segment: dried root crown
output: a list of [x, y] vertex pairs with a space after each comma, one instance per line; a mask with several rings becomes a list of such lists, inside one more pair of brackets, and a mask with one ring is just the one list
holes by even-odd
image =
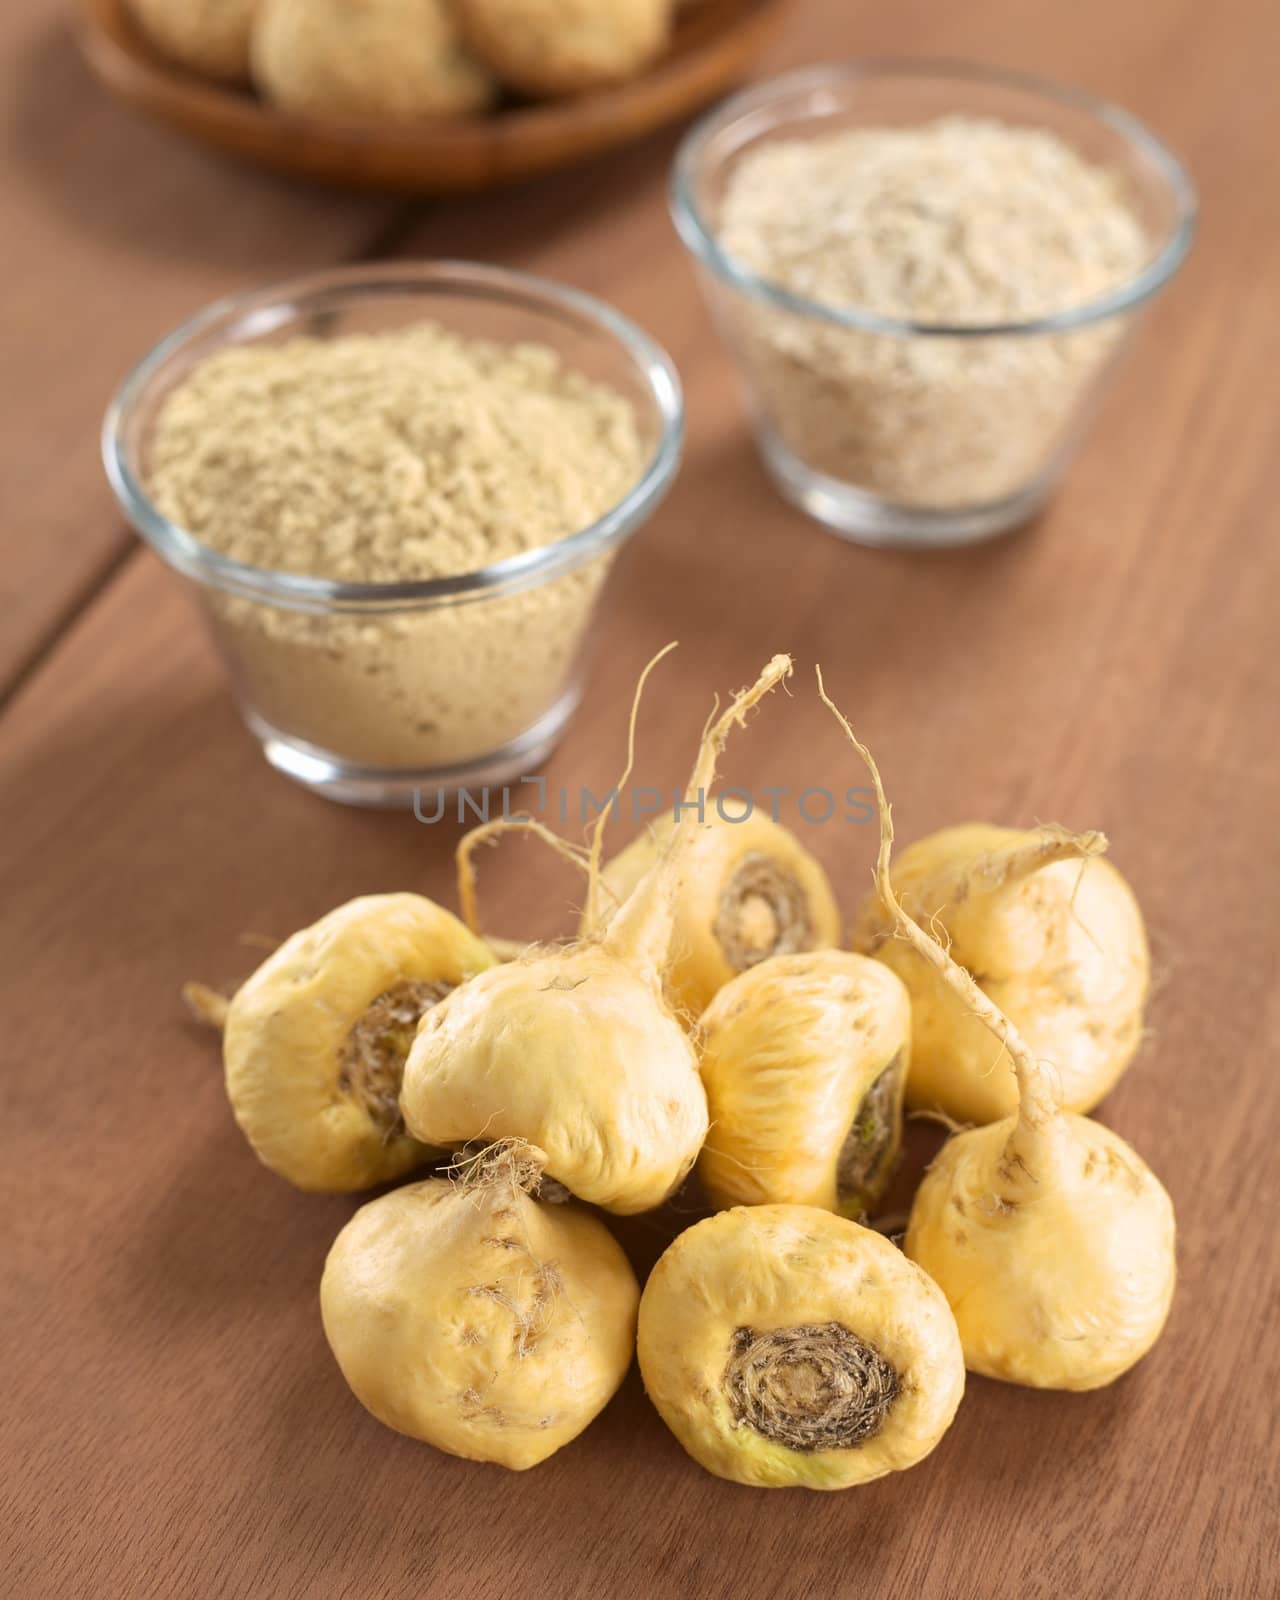
[[837, 1160], [837, 1196], [841, 1205], [863, 1198], [883, 1173], [883, 1167], [893, 1142], [895, 1127], [895, 1111], [903, 1068], [902, 1056], [900, 1051], [876, 1078], [858, 1106]]
[[740, 972], [770, 957], [811, 949], [814, 933], [807, 897], [796, 876], [764, 852], [752, 851], [742, 855], [722, 887], [713, 933], [730, 967]]
[[388, 1141], [405, 1133], [399, 1098], [405, 1063], [422, 1016], [450, 992], [453, 984], [404, 979], [377, 996], [357, 1019], [344, 1042], [340, 1056], [339, 1085], [344, 1093], [353, 1094]]
[[899, 1391], [898, 1374], [879, 1352], [838, 1322], [819, 1325], [807, 1324], [764, 1332], [741, 1326], [735, 1330], [723, 1383], [734, 1418], [767, 1439], [800, 1452], [848, 1448], [874, 1437], [882, 1428]]

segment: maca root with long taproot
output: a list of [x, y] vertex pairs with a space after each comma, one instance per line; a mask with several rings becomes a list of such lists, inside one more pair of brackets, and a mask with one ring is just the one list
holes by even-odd
[[[1120, 874], [1104, 857], [1108, 842], [1102, 834], [1044, 825], [1026, 832], [979, 823], [944, 828], [910, 845], [893, 865], [895, 891], [905, 912], [937, 935], [1038, 1056], [1055, 1061], [1066, 1109], [1087, 1112], [1112, 1088], [1140, 1046], [1151, 967], [1143, 921], [1134, 896]], [[911, 1109], [936, 1109], [967, 1123], [991, 1122], [1015, 1111], [1017, 1098], [1009, 1057], [931, 964], [899, 935], [879, 896], [870, 897], [855, 920], [853, 946], [891, 966], [912, 992], [914, 1025], [913, 1058], [906, 1099]]]
[[[526, 1137], [546, 1152], [548, 1173], [577, 1196], [618, 1212], [637, 1212], [658, 1205], [684, 1180], [708, 1129], [706, 1101], [691, 1043], [662, 996], [662, 976], [672, 932], [675, 896], [696, 828], [696, 813], [684, 810], [664, 853], [597, 933], [563, 949], [540, 950], [490, 971], [450, 996], [425, 1017], [406, 1062], [400, 1101], [409, 1132], [426, 1143], [454, 1145], [476, 1137]], [[792, 670], [789, 658], [780, 655], [710, 724], [701, 741], [688, 789], [706, 791], [714, 780], [717, 759], [735, 725]], [[595, 903], [604, 819], [602, 814], [588, 852], [588, 905]], [[628, 774], [634, 757], [635, 706], [628, 739]]]
[[1110, 1130], [1062, 1108], [1052, 1064], [1041, 1064], [1012, 1023], [940, 942], [906, 913], [897, 897], [890, 869], [893, 822], [876, 763], [821, 685], [819, 693], [869, 770], [877, 797], [881, 832], [875, 879], [883, 918], [1008, 1053], [1017, 1080], [1018, 1110], [1008, 1118], [952, 1136], [931, 1166], [912, 1205], [905, 1250], [940, 1286], [954, 1309], [967, 1365], [981, 1374], [1039, 1387], [1089, 1390], [1112, 1381], [1134, 1365], [1155, 1344], [1167, 1318], [1176, 1280], [1174, 1211], [1166, 1191], [1135, 1151]]

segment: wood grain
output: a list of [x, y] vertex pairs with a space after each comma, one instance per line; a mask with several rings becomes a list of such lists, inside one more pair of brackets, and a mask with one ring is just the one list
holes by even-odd
[[680, 15], [668, 50], [646, 72], [614, 87], [560, 101], [535, 104], [507, 103], [493, 112], [398, 127], [289, 114], [245, 91], [206, 82], [167, 63], [148, 46], [132, 23], [125, 0], [79, 0], [82, 43], [88, 62], [102, 83], [129, 105], [205, 145], [246, 162], [293, 175], [351, 187], [414, 195], [443, 195], [489, 189], [566, 166], [626, 144], [708, 102], [738, 80], [780, 24], [780, 0], [705, 0]]
[[[184, 977], [234, 982], [257, 958], [241, 934], [283, 935], [351, 894], [409, 886], [448, 897], [453, 827], [342, 811], [292, 788], [265, 768], [230, 706], [218, 666], [176, 581], [146, 556], [119, 572], [0, 718], [0, 1012], [5, 1018], [0, 1194], [11, 1223], [0, 1310], [9, 1361], [0, 1448], [0, 1591], [26, 1597], [189, 1595], [461, 1600], [880, 1595], [1012, 1600], [1269, 1597], [1277, 1593], [1277, 1249], [1280, 1002], [1280, 763], [1276, 751], [1279, 452], [1274, 406], [1280, 219], [1264, 205], [1280, 118], [1270, 79], [1280, 20], [1266, 0], [1233, 0], [1229, 7], [981, 4], [846, 10], [800, 3], [782, 59], [926, 45], [1055, 72], [1115, 95], [1155, 122], [1189, 160], [1206, 200], [1203, 234], [1184, 276], [1153, 314], [1060, 498], [1027, 533], [979, 550], [925, 558], [844, 547], [779, 504], [757, 468], [729, 373], [662, 213], [663, 143], [535, 187], [495, 209], [471, 201], [421, 225], [409, 247], [514, 260], [607, 293], [668, 344], [688, 380], [691, 449], [679, 486], [615, 572], [590, 693], [547, 777], [576, 791], [617, 771], [629, 685], [653, 647], [679, 636], [682, 650], [658, 672], [642, 719], [639, 781], [670, 786], [680, 777], [712, 694], [743, 683], [775, 648], [800, 657], [795, 698], [764, 707], [727, 762], [730, 781], [757, 786], [861, 781], [808, 685], [813, 659], [880, 758], [903, 839], [960, 817], [1104, 826], [1148, 914], [1162, 978], [1147, 1048], [1099, 1114], [1138, 1146], [1172, 1191], [1180, 1220], [1180, 1288], [1167, 1334], [1143, 1365], [1111, 1389], [1088, 1397], [1031, 1393], [976, 1379], [937, 1453], [914, 1471], [843, 1495], [769, 1494], [718, 1483], [687, 1462], [631, 1378], [605, 1416], [550, 1463], [521, 1477], [454, 1461], [381, 1430], [348, 1395], [324, 1345], [314, 1298], [322, 1257], [352, 1203], [296, 1195], [254, 1162], [224, 1106], [215, 1043], [185, 1020], [175, 993]], [[503, 933], [563, 928], [576, 887], [529, 842], [483, 860], [485, 915]], [[868, 882], [874, 842], [865, 827], [800, 825], [850, 909]], [[694, 1213], [692, 1197], [619, 1229], [641, 1269]], [[95, 520], [93, 498], [71, 473], [49, 501], [58, 518]], [[60, 289], [29, 313], [55, 337]]]

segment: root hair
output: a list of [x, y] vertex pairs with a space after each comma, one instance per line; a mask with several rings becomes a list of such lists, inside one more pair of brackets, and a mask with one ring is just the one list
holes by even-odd
[[[1046, 1128], [1060, 1116], [1060, 1100], [1051, 1081], [1011, 1021], [999, 1009], [968, 972], [954, 960], [945, 948], [909, 916], [896, 897], [890, 871], [894, 833], [892, 814], [876, 762], [869, 749], [857, 737], [848, 720], [826, 693], [820, 666], [816, 670], [820, 697], [866, 766], [876, 794], [880, 827], [880, 840], [874, 877], [877, 892], [898, 936], [903, 938], [1007, 1050], [1015, 1068], [1019, 1092], [1019, 1124], [1031, 1129]], [[1052, 849], [1054, 860], [1080, 853], [1066, 839], [1054, 839], [1037, 846], [1042, 855]], [[1104, 835], [1081, 835], [1086, 853], [1098, 853], [1106, 847]]]
[[505, 1138], [481, 1145], [474, 1143], [465, 1146], [441, 1169], [443, 1174], [465, 1191], [474, 1193], [501, 1187], [537, 1198], [543, 1183], [547, 1156], [539, 1147], [519, 1138]]
[[[588, 934], [595, 933], [601, 920], [599, 905], [604, 836], [611, 808], [607, 805], [599, 813], [591, 833], [587, 857], [587, 898], [583, 925]], [[642, 697], [650, 674], [667, 655], [678, 648], [678, 641], [671, 641], [652, 657], [642, 671], [636, 685], [629, 716], [626, 760], [616, 787], [620, 795], [634, 771], [636, 745], [636, 730]]]
[[[677, 880], [676, 868], [695, 833], [690, 811], [681, 815], [660, 856], [604, 928], [601, 935], [604, 946], [618, 959], [647, 969], [663, 971], [668, 967], [674, 920], [674, 891]], [[697, 795], [709, 792], [714, 782], [718, 760], [733, 729], [745, 724], [748, 713], [793, 670], [790, 656], [783, 654], [774, 655], [752, 684], [734, 695], [725, 711], [706, 727], [685, 792], [686, 800], [696, 803]], [[597, 840], [601, 837], [604, 812], [597, 826]]]
[[191, 1016], [198, 1022], [220, 1033], [224, 1032], [230, 1005], [230, 998], [216, 989], [197, 981], [190, 981], [182, 985], [181, 996]]
[[[478, 906], [477, 874], [473, 858], [479, 846], [494, 846], [504, 834], [517, 831], [532, 833], [580, 871], [589, 872], [588, 854], [584, 848], [565, 840], [545, 824], [527, 813], [517, 813], [509, 817], [494, 818], [470, 830], [458, 843], [455, 853], [456, 882], [462, 920], [473, 935], [483, 938]], [[524, 949], [513, 941], [493, 939], [487, 941], [497, 955], [499, 945], [511, 950]], [[508, 956], [499, 955], [499, 960], [512, 959]]]

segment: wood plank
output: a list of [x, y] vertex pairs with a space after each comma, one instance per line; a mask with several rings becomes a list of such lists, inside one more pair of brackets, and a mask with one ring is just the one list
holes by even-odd
[[[230, 1121], [212, 1042], [184, 1019], [175, 990], [186, 976], [234, 980], [255, 960], [239, 934], [282, 935], [353, 893], [409, 886], [447, 897], [453, 827], [341, 811], [291, 788], [263, 766], [229, 705], [216, 663], [173, 579], [147, 557], [132, 561], [12, 705], [0, 728], [0, 1009], [8, 1021], [0, 1113], [10, 1141], [0, 1180], [13, 1238], [0, 1304], [11, 1360], [1, 1464], [0, 1566], [16, 1594], [530, 1597], [933, 1595], [977, 1600], [1267, 1595], [1280, 1568], [1273, 1411], [1280, 1361], [1268, 1330], [1280, 1287], [1270, 1221], [1276, 1202], [1280, 766], [1270, 734], [1280, 687], [1273, 644], [1280, 549], [1267, 532], [1280, 483], [1272, 391], [1280, 344], [1267, 299], [1280, 262], [1280, 220], [1258, 204], [1280, 122], [1268, 81], [1278, 20], [1263, 0], [1208, 11], [1172, 0], [1139, 13], [1100, 3], [1030, 9], [996, 0], [960, 11], [916, 3], [839, 22], [817, 1], [796, 6], [791, 55], [922, 45], [1019, 62], [1102, 87], [1148, 115], [1184, 149], [1208, 199], [1205, 234], [1184, 279], [1154, 314], [1066, 491], [1033, 531], [995, 546], [929, 559], [845, 548], [778, 504], [755, 465], [731, 381], [661, 212], [662, 146], [422, 229], [417, 248], [496, 255], [603, 290], [668, 343], [689, 380], [691, 451], [677, 491], [619, 565], [588, 700], [547, 775], [551, 785], [600, 787], [618, 767], [629, 688], [641, 661], [670, 636], [684, 644], [654, 680], [641, 727], [640, 783], [676, 783], [713, 691], [735, 687], [778, 647], [800, 657], [796, 699], [764, 708], [730, 756], [731, 780], [755, 787], [861, 781], [808, 686], [814, 658], [881, 758], [903, 839], [961, 817], [1103, 825], [1148, 914], [1163, 975], [1149, 1046], [1100, 1114], [1138, 1146], [1172, 1191], [1180, 1219], [1181, 1286], [1166, 1337], [1134, 1374], [1095, 1396], [1036, 1394], [974, 1379], [953, 1429], [927, 1464], [847, 1495], [764, 1495], [711, 1480], [685, 1459], [631, 1379], [601, 1420], [543, 1468], [519, 1477], [451, 1460], [380, 1429], [350, 1398], [325, 1348], [314, 1295], [325, 1250], [353, 1203], [297, 1195], [256, 1165]], [[528, 843], [483, 861], [486, 914], [505, 933], [562, 927], [577, 886]], [[805, 828], [850, 909], [867, 883], [874, 843], [864, 827]], [[691, 1216], [686, 1204], [619, 1228], [641, 1269]]]
[[97, 430], [109, 396], [130, 365], [170, 327], [221, 294], [359, 255], [397, 213], [391, 204], [294, 187], [215, 159], [150, 125], [109, 99], [89, 77], [76, 54], [65, 6], [53, 0], [14, 0], [0, 35], [0, 71], [10, 86], [0, 150], [0, 262], [5, 288], [0, 318], [3, 371], [0, 426], [8, 443], [0, 513], [0, 696], [128, 546], [129, 536], [114, 512], [98, 461]]

